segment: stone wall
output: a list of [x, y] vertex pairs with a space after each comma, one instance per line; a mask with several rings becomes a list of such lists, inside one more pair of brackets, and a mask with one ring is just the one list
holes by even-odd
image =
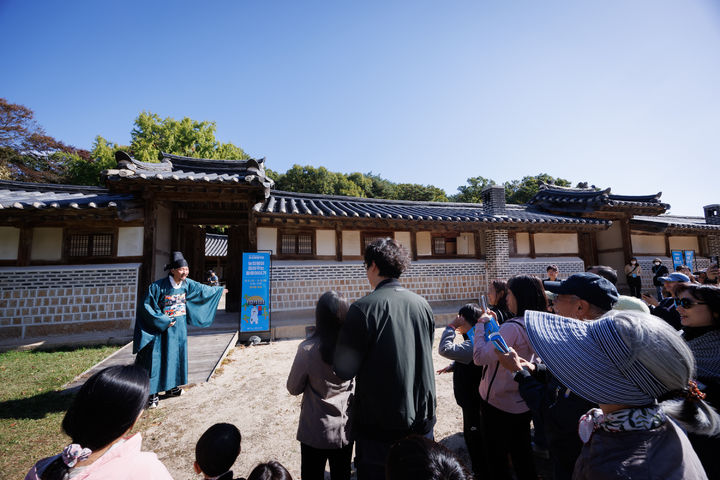
[[0, 267], [0, 340], [10, 338], [18, 339], [44, 337], [50, 335], [72, 334], [108, 330], [129, 329], [133, 324], [135, 316], [139, 264], [117, 264], [111, 265], [48, 266], [20, 267]]
[[[370, 289], [362, 262], [325, 263], [311, 262], [294, 262], [286, 264], [275, 263], [272, 267], [272, 296], [271, 303], [273, 311], [282, 311], [314, 308], [319, 296], [326, 291], [332, 289], [342, 292], [351, 302], [369, 293]], [[480, 294], [485, 293], [486, 284], [485, 269], [485, 262], [480, 260], [456, 261], [440, 261], [413, 262], [409, 270], [400, 279], [404, 286], [426, 298], [429, 302], [477, 299]]]

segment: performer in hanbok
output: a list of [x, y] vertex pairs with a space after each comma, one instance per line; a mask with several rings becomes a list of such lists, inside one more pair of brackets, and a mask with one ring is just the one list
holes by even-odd
[[164, 391], [167, 397], [179, 396], [183, 391], [178, 387], [188, 382], [187, 327], [187, 323], [200, 327], [208, 327], [214, 320], [217, 307], [223, 293], [227, 291], [222, 287], [208, 286], [187, 278], [189, 273], [188, 264], [181, 252], [172, 252], [172, 264], [166, 265], [165, 270], [170, 269], [170, 275], [151, 284], [143, 304], [139, 307], [135, 322], [133, 353], [137, 353], [136, 362], [148, 371], [150, 378], [150, 393], [148, 408], [157, 407], [159, 400], [158, 392]]

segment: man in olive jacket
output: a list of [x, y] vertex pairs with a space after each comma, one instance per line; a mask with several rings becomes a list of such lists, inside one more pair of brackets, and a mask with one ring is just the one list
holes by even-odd
[[435, 324], [432, 310], [424, 298], [402, 287], [397, 279], [410, 265], [409, 253], [393, 239], [379, 239], [369, 244], [365, 250], [364, 261], [368, 280], [374, 291], [351, 305], [338, 339], [334, 361], [336, 375], [345, 380], [356, 377], [356, 391], [350, 407], [350, 434], [356, 442], [356, 466], [359, 480], [385, 479], [385, 462], [389, 449], [394, 442], [412, 433], [424, 435], [432, 438], [436, 402], [432, 348]]

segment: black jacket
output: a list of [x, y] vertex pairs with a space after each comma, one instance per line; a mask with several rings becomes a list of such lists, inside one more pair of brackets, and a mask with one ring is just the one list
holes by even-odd
[[432, 310], [425, 299], [401, 286], [397, 279], [382, 281], [373, 292], [352, 304], [340, 332], [334, 359], [334, 370], [339, 377], [346, 380], [356, 377], [355, 396], [350, 406], [350, 431], [353, 438], [370, 438], [386, 441], [394, 441], [412, 433], [425, 434], [431, 431], [435, 422], [436, 397], [432, 351], [435, 324]]
[[652, 267], [653, 277], [653, 286], [662, 286], [663, 282], [659, 280], [660, 277], [667, 276], [669, 273], [667, 267], [661, 264], [662, 265]]
[[661, 299], [658, 306], [649, 306], [650, 312], [654, 315], [664, 320], [674, 328], [678, 330], [682, 329], [680, 315], [675, 306], [674, 299], [669, 297]]

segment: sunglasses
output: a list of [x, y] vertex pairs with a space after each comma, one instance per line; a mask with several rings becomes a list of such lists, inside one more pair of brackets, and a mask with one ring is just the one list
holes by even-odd
[[694, 302], [687, 298], [674, 298], [674, 303], [676, 307], [681, 307], [685, 309], [688, 309], [695, 305], [706, 305], [706, 303], [704, 302]]

